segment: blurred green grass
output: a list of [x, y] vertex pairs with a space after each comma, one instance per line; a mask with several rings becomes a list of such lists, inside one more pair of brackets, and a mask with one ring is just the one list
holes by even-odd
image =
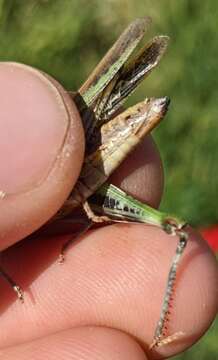
[[[154, 136], [161, 151], [165, 169], [166, 179], [165, 194], [160, 208], [180, 215], [193, 225], [200, 227], [218, 222], [218, 209], [216, 200], [218, 191], [218, 173], [217, 169], [218, 149], [218, 70], [217, 61], [218, 57], [217, 34], [218, 3], [214, 0], [200, 2], [196, 0], [183, 0], [175, 2], [174, 0], [159, 1], [140, 0], [136, 2], [132, 0], [89, 1], [53, 0], [0, 0], [0, 60], [22, 62], [41, 69], [58, 79], [68, 89], [76, 90], [97, 63], [101, 57], [129, 22], [137, 16], [150, 15], [153, 19], [153, 26], [149, 35], [160, 33], [169, 35], [171, 39], [169, 51], [159, 67], [144, 83], [130, 100], [131, 104], [148, 96], [170, 96], [172, 103], [169, 113], [166, 119], [155, 132]], [[200, 360], [215, 359], [218, 348], [216, 340], [218, 329], [217, 322], [200, 344], [176, 359], [186, 359], [194, 357]]]

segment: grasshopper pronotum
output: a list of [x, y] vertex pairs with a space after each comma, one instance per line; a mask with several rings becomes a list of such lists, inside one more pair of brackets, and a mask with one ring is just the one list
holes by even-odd
[[[129, 221], [150, 223], [162, 227], [167, 233], [179, 235], [179, 241], [169, 274], [160, 317], [156, 329], [152, 346], [164, 344], [173, 340], [176, 336], [165, 337], [164, 328], [168, 316], [168, 312], [179, 260], [187, 243], [187, 233], [183, 230], [185, 223], [166, 214], [161, 213], [134, 199], [112, 185], [105, 185], [106, 181], [111, 174], [133, 149], [138, 145], [142, 138], [154, 128], [164, 116], [168, 108], [169, 98], [147, 99], [117, 115], [124, 101], [134, 90], [137, 86], [158, 64], [167, 47], [168, 41], [168, 36], [159, 36], [155, 37], [134, 54], [132, 54], [152, 21], [148, 17], [134, 20], [122, 34], [77, 93], [71, 94], [79, 109], [84, 127], [86, 139], [86, 153], [81, 173], [76, 185], [68, 199], [53, 220], [71, 215], [73, 209], [82, 205], [87, 214], [87, 221], [83, 230], [87, 229], [96, 221]], [[0, 267], [0, 273], [12, 286], [17, 293], [19, 298], [23, 299], [22, 291]], [[69, 244], [67, 242], [62, 251], [62, 257], [64, 251]]]

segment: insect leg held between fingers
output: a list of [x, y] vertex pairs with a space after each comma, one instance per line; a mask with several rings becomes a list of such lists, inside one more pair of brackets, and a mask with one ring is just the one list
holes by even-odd
[[93, 224], [92, 220], [88, 219], [86, 219], [86, 223], [85, 221], [81, 226], [81, 229], [75, 234], [68, 239], [63, 245], [60, 252], [58, 260], [59, 264], [63, 264], [63, 263], [65, 260], [65, 255], [67, 250], [70, 246], [75, 240], [76, 239], [81, 236], [85, 234], [92, 225]]
[[172, 228], [171, 234], [179, 236], [179, 241], [177, 245], [175, 254], [172, 261], [168, 276], [166, 289], [163, 300], [160, 317], [158, 322], [156, 328], [153, 341], [151, 345], [150, 344], [150, 349], [164, 345], [176, 340], [185, 334], [180, 331], [172, 335], [168, 336], [165, 332], [167, 329], [166, 323], [169, 321], [169, 309], [173, 294], [177, 276], [178, 266], [188, 241], [188, 234], [185, 230], [176, 228]]
[[170, 268], [165, 292], [161, 309], [160, 317], [157, 324], [153, 340], [150, 349], [164, 345], [165, 345], [180, 338], [184, 334], [180, 331], [172, 335], [167, 335], [167, 327], [166, 325], [169, 320], [170, 311], [169, 310], [171, 303], [179, 264], [188, 240], [188, 234], [185, 228], [186, 224], [183, 220], [161, 212], [139, 201], [128, 195], [123, 191], [111, 184], [104, 184], [94, 193], [90, 199], [90, 204], [97, 213], [107, 214], [113, 221], [127, 221], [135, 223], [144, 223], [157, 226], [163, 229], [168, 234], [179, 237], [179, 241]]

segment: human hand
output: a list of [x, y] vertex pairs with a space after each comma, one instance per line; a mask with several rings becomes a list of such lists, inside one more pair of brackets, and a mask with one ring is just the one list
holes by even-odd
[[[143, 225], [115, 224], [88, 232], [85, 236], [76, 240], [67, 253], [64, 265], [60, 267], [57, 261], [61, 246], [71, 235], [61, 236], [29, 238], [11, 247], [3, 254], [2, 265], [25, 291], [25, 302], [21, 304], [6, 283], [0, 280], [1, 294], [0, 306], [1, 310], [0, 353], [3, 360], [20, 359], [65, 359], [138, 360], [169, 356], [183, 350], [195, 342], [208, 328], [217, 311], [217, 266], [213, 255], [198, 234], [190, 229], [190, 239], [180, 265], [169, 327], [170, 335], [183, 330], [186, 335], [174, 343], [148, 351], [159, 316], [169, 268], [176, 246], [176, 238], [167, 235], [159, 228]], [[1, 90], [1, 152], [1, 191], [6, 194], [1, 200], [0, 235], [2, 251], [31, 233], [52, 217], [61, 206], [73, 187], [80, 172], [84, 151], [84, 137], [78, 113], [70, 98], [58, 84], [39, 72], [23, 65], [1, 63], [0, 68]], [[110, 180], [125, 190], [154, 206], [158, 205], [162, 194], [163, 182], [162, 168], [158, 154], [152, 139], [150, 135], [120, 167]]]

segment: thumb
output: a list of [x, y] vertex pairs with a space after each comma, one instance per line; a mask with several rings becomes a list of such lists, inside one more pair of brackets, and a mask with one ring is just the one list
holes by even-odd
[[82, 125], [76, 107], [68, 94], [58, 82], [33, 68], [22, 64], [5, 62], [0, 64], [0, 162], [1, 166], [0, 177], [0, 250], [5, 248], [24, 237], [28, 235], [39, 227], [55, 214], [69, 194], [79, 175], [84, 155], [84, 138]]

